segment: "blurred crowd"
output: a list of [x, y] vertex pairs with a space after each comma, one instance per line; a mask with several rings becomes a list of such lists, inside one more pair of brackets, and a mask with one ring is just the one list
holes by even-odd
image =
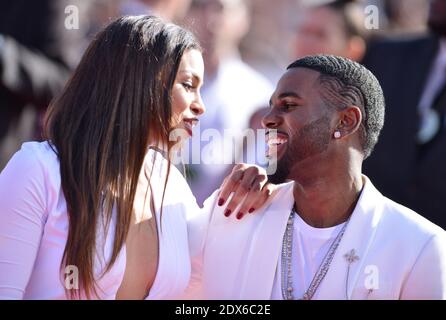
[[[200, 122], [200, 130], [212, 129], [222, 132], [226, 129], [260, 128], [260, 122], [276, 83], [288, 64], [302, 56], [321, 53], [343, 56], [364, 64], [376, 75], [383, 88], [386, 99], [386, 117], [384, 129], [373, 154], [364, 164], [364, 171], [385, 195], [413, 209], [446, 229], [446, 208], [441, 199], [446, 199], [446, 134], [444, 128], [446, 97], [446, 0], [440, 0], [211, 0], [18, 0], [12, 1], [0, 0], [0, 170], [24, 141], [40, 139], [44, 112], [52, 98], [60, 93], [68, 77], [96, 32], [113, 19], [121, 15], [152, 14], [190, 28], [197, 36], [202, 44], [205, 62], [205, 84], [202, 90], [202, 97], [207, 109]], [[217, 160], [214, 164], [191, 165], [187, 167], [190, 184], [200, 204], [218, 186], [231, 168]], [[213, 152], [215, 158], [223, 157], [222, 152]], [[242, 146], [238, 159], [243, 159]], [[236, 144], [244, 145], [241, 138]]]

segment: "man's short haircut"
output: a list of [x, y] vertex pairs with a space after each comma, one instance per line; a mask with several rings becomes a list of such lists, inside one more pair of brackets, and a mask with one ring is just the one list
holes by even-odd
[[329, 55], [314, 55], [301, 58], [290, 64], [286, 69], [298, 68], [300, 67], [310, 69], [320, 73], [319, 82], [322, 88], [321, 93], [323, 101], [330, 107], [341, 109], [354, 105], [360, 108], [362, 113], [363, 119], [361, 125], [360, 131], [361, 145], [366, 159], [371, 153], [378, 140], [379, 135], [384, 123], [385, 104], [382, 89], [377, 79], [370, 71], [360, 64], [345, 58]]

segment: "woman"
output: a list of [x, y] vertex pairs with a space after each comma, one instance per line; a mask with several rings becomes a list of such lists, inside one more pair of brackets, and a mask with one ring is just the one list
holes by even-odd
[[199, 45], [191, 33], [173, 24], [166, 24], [156, 17], [120, 17], [99, 33], [87, 50], [61, 96], [53, 102], [49, 110], [46, 126], [46, 143], [27, 143], [16, 153], [0, 176], [0, 298], [51, 299], [75, 298], [126, 299], [161, 299], [177, 297], [186, 288], [190, 275], [190, 263], [187, 239], [187, 216], [199, 210], [184, 179], [176, 168], [170, 165], [169, 155], [173, 145], [168, 138], [172, 131], [181, 131], [180, 140], [192, 133], [191, 129], [204, 109], [199, 92], [203, 77], [203, 62]]

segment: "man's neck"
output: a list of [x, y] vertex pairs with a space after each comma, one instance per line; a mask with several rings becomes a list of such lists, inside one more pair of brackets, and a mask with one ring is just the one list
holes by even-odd
[[295, 201], [295, 210], [307, 224], [319, 228], [326, 228], [334, 226], [344, 222], [349, 218], [355, 207], [364, 183], [361, 173], [361, 169], [352, 165], [348, 168], [336, 170], [336, 166], [328, 164], [325, 167], [319, 163], [317, 169], [310, 168], [299, 170], [302, 173], [293, 177], [295, 183], [293, 192]]

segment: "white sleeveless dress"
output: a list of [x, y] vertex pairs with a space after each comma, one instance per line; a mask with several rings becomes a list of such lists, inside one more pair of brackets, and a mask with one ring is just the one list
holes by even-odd
[[[66, 299], [64, 288], [66, 278], [59, 270], [68, 232], [68, 219], [66, 203], [62, 190], [58, 158], [47, 142], [28, 142], [14, 156], [0, 175], [0, 299]], [[154, 158], [151, 182], [156, 213], [159, 238], [159, 263], [156, 277], [147, 299], [173, 299], [181, 295], [188, 284], [191, 271], [186, 220], [189, 215], [193, 215], [200, 211], [187, 183], [179, 171], [172, 165], [163, 204], [162, 227], [160, 217], [161, 201], [168, 163], [159, 152], [151, 150], [147, 153], [145, 165], [151, 166]], [[115, 226], [115, 216], [106, 232], [98, 232], [97, 241], [97, 253], [94, 268], [100, 290], [97, 299], [114, 299], [123, 278], [126, 262], [125, 245], [110, 271], [102, 275], [106, 262], [111, 256]], [[67, 276], [73, 276], [73, 269], [67, 269]]]

